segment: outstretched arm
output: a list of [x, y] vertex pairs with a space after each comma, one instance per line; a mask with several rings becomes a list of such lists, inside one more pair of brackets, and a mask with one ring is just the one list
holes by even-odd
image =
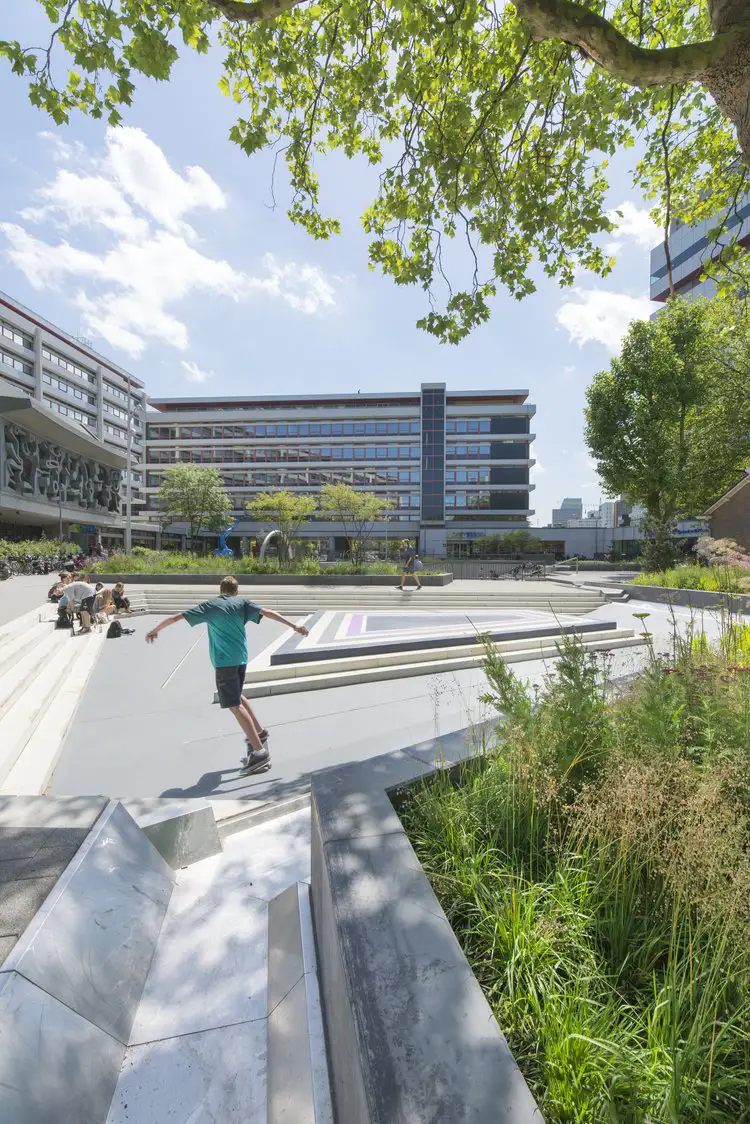
[[153, 643], [156, 639], [159, 632], [165, 628], [183, 619], [183, 614], [179, 613], [164, 619], [153, 629], [147, 633], [145, 638], [148, 643]]
[[261, 608], [261, 616], [285, 625], [301, 635], [305, 636], [309, 634], [309, 630], [303, 625], [296, 625], [281, 615], [274, 611], [266, 608]]

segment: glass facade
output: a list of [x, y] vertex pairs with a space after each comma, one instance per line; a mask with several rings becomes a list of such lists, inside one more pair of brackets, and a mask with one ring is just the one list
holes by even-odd
[[179, 462], [216, 466], [238, 512], [242, 512], [255, 492], [284, 488], [314, 496], [326, 484], [339, 482], [388, 497], [392, 506], [388, 520], [401, 519], [430, 526], [483, 525], [490, 531], [495, 524], [525, 525], [529, 510], [530, 419], [535, 409], [526, 404], [526, 392], [447, 393], [445, 384], [425, 383], [419, 396], [396, 394], [375, 400], [313, 396], [304, 401], [284, 398], [254, 402], [172, 400], [154, 403], [159, 413], [151, 413], [145, 426], [147, 478], [151, 509], [166, 467]]
[[443, 523], [445, 515], [446, 402], [446, 390], [444, 384], [440, 386], [425, 386], [422, 390], [421, 412], [422, 434], [422, 521]]

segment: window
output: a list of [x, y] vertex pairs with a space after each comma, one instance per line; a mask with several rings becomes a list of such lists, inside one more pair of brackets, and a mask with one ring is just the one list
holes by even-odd
[[33, 376], [33, 370], [32, 365], [17, 358], [4, 350], [0, 349], [0, 361], [5, 365], [13, 368], [29, 376]]
[[42, 376], [43, 382], [58, 390], [70, 395], [90, 405], [96, 405], [96, 397], [64, 379], [60, 377], [44, 372]]
[[49, 362], [65, 370], [70, 373], [87, 381], [95, 385], [97, 376], [93, 373], [81, 367], [57, 353], [43, 347], [42, 350], [42, 357]]
[[87, 426], [94, 427], [96, 423], [94, 418], [71, 406], [45, 397], [44, 400], [45, 405], [65, 416], [69, 417], [78, 422]]
[[[103, 385], [105, 392], [127, 404], [129, 396], [127, 390], [117, 386], [104, 378]], [[130, 399], [134, 407], [142, 405], [131, 389]]]
[[126, 441], [126, 433], [120, 428], [109, 423], [105, 422], [104, 427], [104, 432], [122, 441]]
[[126, 422], [127, 422], [129, 417], [128, 412], [105, 402], [103, 407], [106, 412]]
[[0, 337], [4, 337], [29, 350], [33, 350], [33, 341], [32, 337], [27, 335], [4, 321], [0, 321]]

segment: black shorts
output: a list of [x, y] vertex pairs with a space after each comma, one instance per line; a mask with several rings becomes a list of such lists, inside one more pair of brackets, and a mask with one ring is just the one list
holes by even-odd
[[215, 669], [217, 691], [221, 708], [232, 708], [240, 705], [245, 679], [246, 665], [221, 667]]

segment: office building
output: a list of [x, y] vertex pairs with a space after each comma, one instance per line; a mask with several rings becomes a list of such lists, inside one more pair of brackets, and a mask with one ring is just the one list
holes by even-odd
[[574, 498], [568, 497], [563, 499], [562, 503], [558, 509], [553, 509], [552, 516], [552, 527], [565, 527], [570, 520], [581, 520], [583, 517], [583, 502], [581, 498]]
[[[527, 526], [530, 515], [532, 419], [535, 411], [526, 390], [450, 391], [444, 384], [424, 383], [419, 390], [390, 393], [219, 398], [150, 399], [146, 428], [146, 510], [156, 511], [156, 494], [169, 464], [190, 463], [215, 466], [219, 470], [237, 516], [245, 515], [247, 502], [256, 493], [280, 489], [317, 496], [324, 484], [342, 482], [388, 499], [391, 506], [387, 518], [373, 528], [373, 538], [418, 537], [423, 553], [445, 554], [447, 542]], [[343, 528], [320, 512], [300, 530], [300, 536], [319, 541], [328, 550], [345, 551]], [[256, 536], [264, 529], [247, 515], [232, 532], [235, 537]]]
[[[145, 394], [142, 382], [93, 350], [88, 341], [77, 339], [38, 316], [7, 295], [0, 292], [0, 479], [0, 535], [58, 534], [60, 525], [79, 524], [111, 545], [122, 542], [127, 523], [127, 498], [130, 491], [133, 517], [145, 506], [142, 471]], [[129, 483], [126, 467], [131, 464]]]
[[[692, 226], [676, 222], [670, 226], [669, 245], [675, 295], [712, 297], [716, 291], [715, 281], [710, 277], [702, 281], [702, 274], [716, 264], [723, 247], [738, 241], [744, 247], [750, 238], [750, 192], [740, 199], [734, 208], [709, 217]], [[669, 285], [667, 259], [663, 242], [650, 251], [650, 294], [652, 301], [665, 302], [669, 295]]]

